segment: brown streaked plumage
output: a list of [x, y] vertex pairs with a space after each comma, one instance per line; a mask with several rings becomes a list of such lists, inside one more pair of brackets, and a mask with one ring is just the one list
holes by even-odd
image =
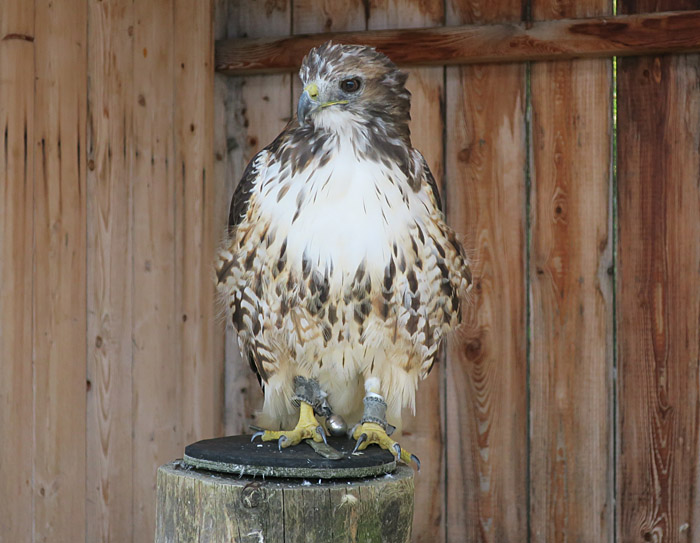
[[388, 422], [400, 427], [400, 408], [413, 405], [417, 383], [433, 368], [443, 336], [460, 322], [461, 301], [472, 281], [465, 253], [443, 216], [437, 186], [422, 155], [410, 145], [410, 94], [404, 87], [406, 76], [386, 57], [370, 47], [326, 44], [309, 52], [299, 72], [306, 90], [300, 102], [299, 117], [249, 163], [232, 200], [228, 236], [219, 253], [216, 270], [219, 289], [239, 335], [239, 343], [265, 388], [264, 412], [269, 424], [284, 428], [293, 425], [296, 409], [292, 400], [294, 376], [317, 379], [333, 410], [354, 424], [362, 415], [365, 381], [374, 377], [388, 406]]

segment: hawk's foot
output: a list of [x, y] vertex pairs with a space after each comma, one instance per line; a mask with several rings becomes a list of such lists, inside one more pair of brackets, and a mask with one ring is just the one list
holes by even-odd
[[299, 420], [296, 426], [293, 430], [285, 431], [270, 431], [268, 430], [256, 433], [252, 436], [251, 441], [257, 437], [261, 436], [262, 441], [272, 441], [277, 440], [280, 449], [292, 446], [299, 444], [302, 440], [311, 439], [314, 441], [327, 443], [325, 431], [315, 417], [313, 407], [308, 403], [304, 401], [300, 401], [300, 413]]
[[392, 453], [398, 459], [409, 465], [414, 461], [419, 472], [420, 470], [420, 461], [417, 456], [404, 449], [396, 442], [389, 437], [383, 426], [374, 422], [365, 422], [355, 426], [352, 436], [357, 442], [353, 452], [366, 449], [370, 444], [376, 444]]

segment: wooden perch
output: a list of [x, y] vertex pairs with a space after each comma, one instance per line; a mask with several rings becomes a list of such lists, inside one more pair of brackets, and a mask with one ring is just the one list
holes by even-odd
[[343, 542], [367, 542], [410, 543], [413, 511], [413, 469], [400, 465], [391, 475], [353, 480], [344, 479], [323, 481], [296, 479], [255, 478], [186, 469], [179, 461], [160, 467], [157, 478], [157, 500], [156, 543], [185, 543], [237, 541], [241, 543], [307, 541], [318, 543]]
[[282, 72], [298, 69], [302, 59], [310, 48], [331, 39], [337, 42], [373, 45], [401, 65], [431, 65], [507, 62], [694, 52], [700, 50], [700, 10], [561, 20], [528, 23], [515, 23], [337, 33], [309, 34], [275, 38], [241, 38], [217, 41], [216, 46], [216, 71], [232, 75]]

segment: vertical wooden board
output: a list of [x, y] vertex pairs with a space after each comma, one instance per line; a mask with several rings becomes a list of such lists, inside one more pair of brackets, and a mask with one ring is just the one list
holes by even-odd
[[[212, 206], [209, 219], [211, 223], [211, 236], [216, 248], [223, 238], [224, 231], [228, 216], [229, 201], [232, 195], [229, 188], [227, 169], [229, 163], [226, 136], [229, 111], [228, 104], [229, 100], [228, 83], [237, 79], [214, 73], [213, 80], [213, 98], [212, 143], [211, 155], [213, 159], [209, 185], [212, 192]], [[229, 419], [226, 415], [227, 407], [225, 371], [226, 323], [224, 316], [224, 309], [220, 303], [218, 297], [214, 295], [214, 311], [212, 351], [210, 355], [212, 363], [216, 365], [218, 373], [221, 415], [221, 433], [228, 434], [230, 430], [226, 424]], [[215, 41], [227, 37], [228, 13], [228, 0], [213, 0], [213, 37]]]
[[[264, 147], [273, 141], [291, 118], [291, 79], [295, 74], [241, 77], [227, 83], [226, 146], [226, 178], [217, 182], [226, 184], [227, 204], [248, 162]], [[248, 362], [241, 358], [235, 333], [231, 324], [227, 322], [226, 335], [225, 400], [226, 404], [225, 421], [226, 433], [244, 433], [249, 431], [248, 425], [255, 422], [256, 412], [262, 408], [263, 394], [255, 376], [250, 370]], [[227, 36], [254, 37], [289, 34], [291, 22], [291, 3], [287, 0], [264, 2], [260, 0], [245, 0], [229, 3]], [[223, 237], [227, 226], [225, 222], [219, 226], [219, 235]]]
[[154, 534], [155, 474], [158, 466], [181, 455], [183, 444], [180, 420], [180, 399], [182, 391], [181, 357], [178, 346], [178, 334], [182, 320], [176, 312], [175, 293], [176, 281], [175, 171], [174, 140], [173, 6], [170, 0], [155, 2], [143, 0], [134, 3], [133, 108], [133, 221], [132, 225], [133, 261], [132, 315], [133, 323], [133, 486], [134, 536], [145, 540]]
[[87, 324], [88, 382], [87, 405], [87, 541], [132, 541], [132, 516], [132, 322], [131, 317], [132, 263], [131, 210], [132, 115], [133, 19], [132, 1], [88, 2], [88, 67], [87, 198], [88, 212], [87, 296], [88, 318]]
[[[532, 190], [531, 195], [532, 247], [530, 262], [531, 306], [530, 396], [531, 400], [530, 495], [530, 521], [532, 542], [584, 540], [613, 541], [612, 384], [613, 373], [612, 316], [611, 113], [611, 63], [610, 59], [533, 63], [531, 74], [532, 126], [531, 131]], [[612, 11], [606, 0], [583, 3], [533, 2], [532, 11], [535, 20], [603, 15]]]
[[85, 539], [86, 409], [86, 157], [86, 121], [87, 9], [84, 0], [71, 0], [59, 3], [43, 0], [35, 3], [35, 59], [36, 64], [35, 97], [35, 253], [33, 277], [34, 285], [34, 318], [35, 424], [34, 539], [40, 541], [77, 541]]
[[[689, 542], [699, 540], [700, 502], [697, 498], [699, 450], [698, 386], [700, 354], [700, 154], [700, 55], [679, 55], [618, 59], [618, 274], [617, 291], [618, 382], [617, 539], [621, 543], [650, 541], [667, 542]], [[629, 13], [700, 8], [698, 2], [644, 2], [622, 1], [621, 12]]]
[[532, 294], [531, 401], [531, 524], [533, 541], [564, 541], [571, 538], [611, 541], [612, 535], [612, 316], [612, 238], [610, 207], [610, 136], [611, 110], [609, 101], [611, 80], [609, 60], [535, 64], [532, 71], [532, 93], [533, 113], [532, 138], [533, 160], [531, 289]]
[[[450, 343], [447, 361], [446, 407], [447, 419], [447, 541], [487, 542], [522, 541], [527, 530], [527, 462], [526, 257], [526, 205], [525, 64], [453, 67], [446, 70], [446, 200], [449, 223], [463, 236], [465, 246], [471, 259], [474, 284], [464, 311], [464, 324]], [[482, 23], [507, 20], [518, 22], [521, 16], [520, 1], [488, 3], [448, 1], [447, 24]]]
[[352, 31], [365, 30], [369, 28], [369, 21], [373, 4], [365, 0], [309, 0], [292, 0], [294, 5], [293, 14], [293, 34]]
[[220, 435], [223, 421], [223, 359], [214, 359], [214, 282], [211, 270], [218, 239], [214, 222], [213, 131], [213, 94], [214, 82], [213, 59], [213, 1], [193, 2], [189, 0], [175, 0], [174, 7], [175, 61], [175, 141], [177, 186], [176, 191], [177, 225], [178, 313], [181, 317], [181, 329], [183, 385], [180, 405], [184, 439], [186, 443]]
[[34, 2], [2, 2], [0, 6], [0, 111], [0, 175], [4, 181], [0, 185], [0, 436], [0, 508], [3, 517], [0, 542], [24, 543], [32, 540], [33, 428], [32, 302], [32, 269], [34, 175], [34, 133], [33, 129], [34, 107]]
[[[236, 121], [236, 106], [241, 78], [214, 73], [214, 120], [213, 151], [214, 157], [213, 184], [214, 195], [213, 223], [214, 235], [220, 243], [225, 237], [229, 208], [234, 186], [234, 165], [241, 163], [241, 149], [235, 139], [229, 139], [228, 135], [236, 132], [238, 128]], [[219, 298], [215, 298], [216, 324], [216, 342], [213, 357], [222, 361], [222, 376], [224, 389], [223, 408], [223, 432], [227, 435], [245, 433], [245, 416], [242, 410], [244, 394], [231, 392], [234, 388], [231, 368], [235, 368], [242, 372], [247, 369], [240, 359], [235, 340], [235, 334], [229, 321], [225, 316], [225, 307]], [[228, 36], [229, 14], [232, 4], [229, 0], [214, 0], [214, 40], [224, 39]], [[248, 373], [244, 373], [244, 380], [248, 379]]]

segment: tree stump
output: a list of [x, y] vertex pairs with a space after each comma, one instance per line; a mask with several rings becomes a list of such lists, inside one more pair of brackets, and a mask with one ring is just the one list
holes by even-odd
[[184, 459], [161, 467], [158, 472], [156, 543], [231, 542], [243, 543], [302, 542], [325, 543], [335, 542], [388, 543], [406, 543], [410, 541], [413, 512], [413, 469], [397, 465], [393, 455], [375, 446], [360, 452], [353, 452], [354, 442], [344, 437], [327, 437], [327, 444], [310, 441], [281, 451], [276, 441], [251, 441], [250, 436], [229, 436], [197, 442], [186, 447]]
[[157, 514], [156, 543], [225, 542], [248, 543], [344, 542], [373, 543], [410, 543], [413, 512], [413, 469], [400, 464], [392, 474], [360, 479], [279, 479], [232, 475], [193, 469], [179, 461], [159, 467], [157, 479]]

